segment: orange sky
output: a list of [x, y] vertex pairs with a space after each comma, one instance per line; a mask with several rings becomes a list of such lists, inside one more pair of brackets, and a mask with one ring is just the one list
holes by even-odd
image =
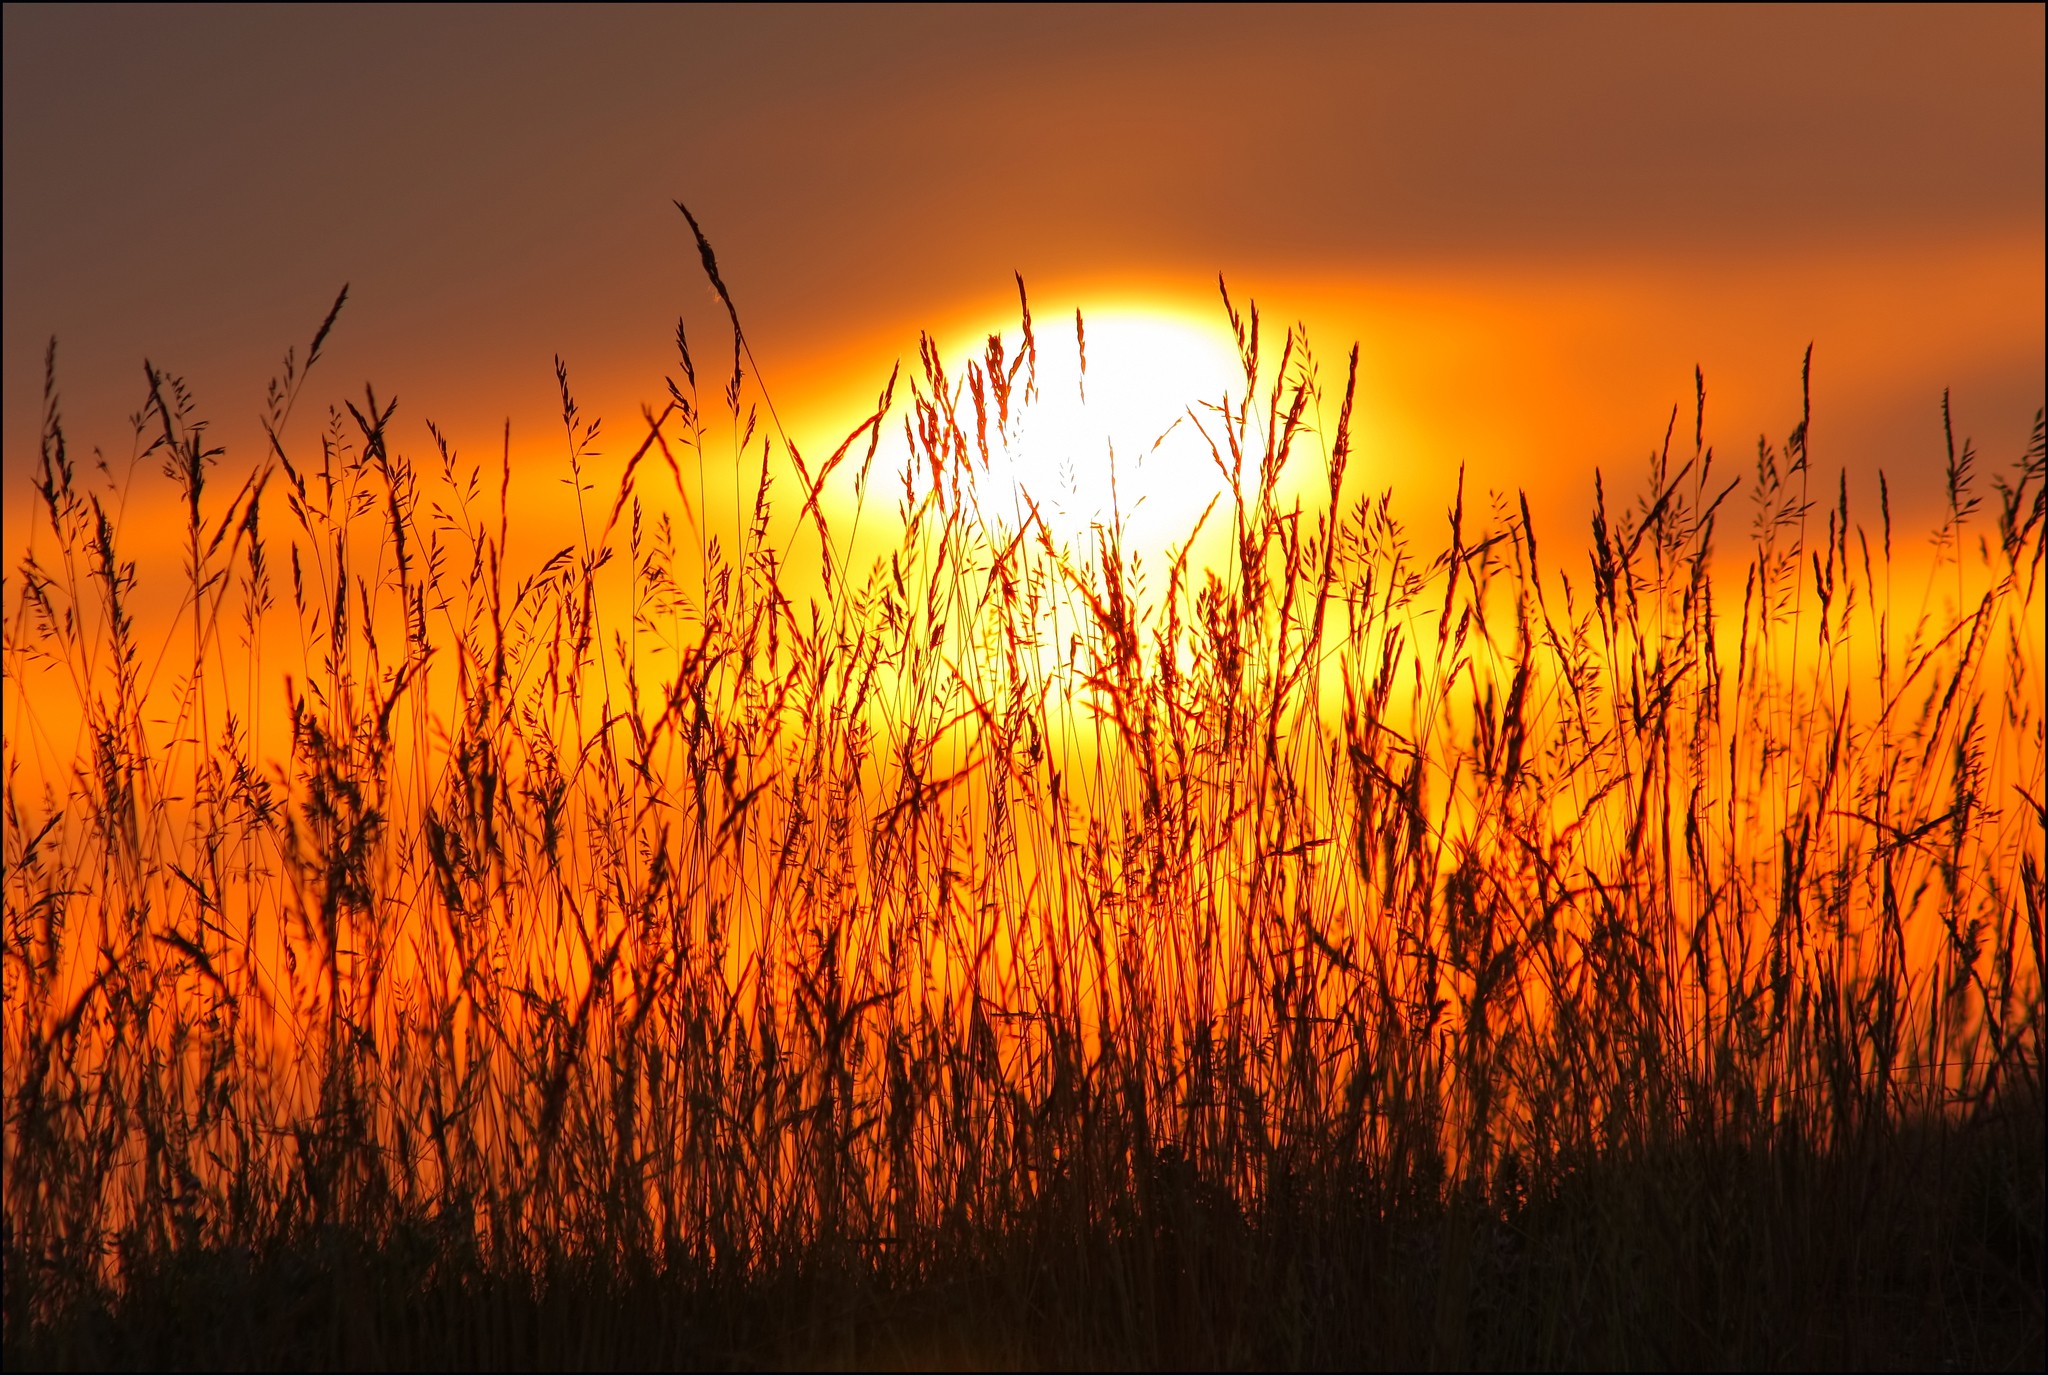
[[342, 280], [353, 293], [309, 398], [317, 405], [375, 384], [400, 398], [400, 440], [425, 452], [429, 417], [469, 453], [494, 453], [508, 415], [523, 468], [560, 453], [551, 357], [565, 356], [583, 405], [621, 446], [642, 400], [660, 395], [679, 311], [705, 360], [719, 357], [722, 322], [670, 197], [686, 198], [710, 232], [762, 363], [801, 437], [845, 423], [926, 325], [950, 340], [1014, 319], [1013, 269], [1028, 279], [1041, 324], [1148, 300], [1222, 324], [1212, 285], [1219, 269], [1277, 325], [1305, 319], [1333, 386], [1350, 340], [1362, 343], [1361, 483], [1395, 486], [1423, 521], [1462, 460], [1480, 483], [1527, 487], [1550, 529], [1582, 530], [1590, 467], [1636, 464], [1706, 368], [1710, 438], [1735, 462], [1797, 421], [1799, 354], [1815, 344], [1815, 460], [1891, 474], [1895, 496], [1930, 501], [1939, 490], [1939, 391], [1953, 387], [1959, 424], [2001, 463], [2022, 449], [2044, 386], [2043, 9], [1329, 9], [48, 10], [11, 6], [6, 11], [4, 460], [8, 547], [18, 549], [45, 340], [56, 333], [72, 445], [124, 454], [145, 356], [188, 377], [238, 473], [256, 453], [254, 415], [284, 347], [304, 344]]

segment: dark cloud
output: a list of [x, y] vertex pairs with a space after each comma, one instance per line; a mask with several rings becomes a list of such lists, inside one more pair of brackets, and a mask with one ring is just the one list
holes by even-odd
[[2041, 231], [2044, 209], [2043, 10], [2036, 6], [1902, 9], [760, 8], [9, 8], [5, 12], [5, 435], [10, 472], [31, 444], [43, 340], [63, 335], [74, 412], [129, 396], [144, 351], [225, 389], [247, 410], [282, 345], [305, 337], [342, 279], [356, 283], [345, 369], [440, 388], [490, 377], [503, 389], [541, 380], [555, 350], [598, 367], [659, 355], [677, 303], [702, 296], [670, 196], [688, 198], [715, 237], [736, 295], [765, 341], [825, 338], [884, 319], [911, 320], [1010, 272], [1387, 270], [1405, 263], [1686, 260]]

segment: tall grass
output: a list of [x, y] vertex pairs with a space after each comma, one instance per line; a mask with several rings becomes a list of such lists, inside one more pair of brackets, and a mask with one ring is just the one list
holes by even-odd
[[[1808, 457], [1809, 418], [1732, 474], [1705, 444], [1704, 388], [1689, 447], [1668, 433], [1630, 499], [1596, 486], [1589, 547], [1540, 546], [1523, 497], [1465, 494], [1425, 541], [1349, 471], [1357, 352], [1339, 388], [1226, 295], [1244, 386], [1193, 411], [1228, 491], [1178, 549], [1131, 550], [1114, 515], [1081, 542], [991, 516], [975, 499], [1037, 387], [1033, 322], [952, 377], [932, 343], [836, 454], [802, 456], [781, 431], [732, 310], [733, 372], [703, 381], [679, 327], [675, 376], [600, 493], [601, 438], [557, 368], [578, 538], [554, 557], [513, 566], [508, 464], [468, 461], [435, 430], [409, 454], [392, 404], [366, 392], [303, 442], [287, 422], [335, 314], [267, 398], [268, 450], [224, 501], [206, 431], [181, 383], [152, 368], [135, 453], [175, 484], [185, 568], [175, 618], [146, 613], [112, 496], [67, 450], [50, 363], [33, 543], [7, 584], [5, 851], [5, 1315], [9, 1364], [654, 1361], [1277, 1363], [2037, 1362], [2041, 1358], [2044, 438], [1987, 484], [1968, 445], [1947, 453], [1948, 505], [1932, 547], [1857, 514]], [[724, 464], [753, 497], [728, 521], [705, 508], [699, 474]], [[908, 460], [877, 462], [900, 416]]]

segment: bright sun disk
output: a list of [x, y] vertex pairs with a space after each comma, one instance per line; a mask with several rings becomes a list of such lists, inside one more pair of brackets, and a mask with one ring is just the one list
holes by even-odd
[[[1152, 308], [1121, 306], [1084, 313], [1086, 374], [1073, 322], [1037, 325], [1037, 397], [1012, 418], [1007, 445], [992, 449], [989, 471], [979, 479], [981, 508], [988, 518], [1016, 527], [1029, 517], [1028, 496], [1057, 539], [1093, 541], [1092, 530], [1121, 517], [1127, 542], [1135, 548], [1164, 548], [1184, 540], [1211, 502], [1228, 488], [1196, 421], [1221, 439], [1214, 407], [1226, 392], [1242, 392], [1244, 377], [1229, 334], [1217, 324]], [[1003, 331], [1005, 350], [1012, 359], [1023, 343], [1019, 330]]]

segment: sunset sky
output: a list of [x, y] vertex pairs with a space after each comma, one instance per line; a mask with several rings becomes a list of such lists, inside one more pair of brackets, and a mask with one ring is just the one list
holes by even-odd
[[2044, 388], [2044, 10], [2038, 6], [1921, 9], [741, 8], [8, 8], [5, 13], [5, 470], [10, 548], [19, 540], [46, 340], [55, 333], [71, 443], [125, 455], [145, 357], [188, 378], [238, 470], [256, 456], [254, 416], [285, 347], [303, 347], [342, 281], [352, 295], [310, 395], [320, 405], [372, 383], [401, 400], [399, 441], [426, 449], [429, 417], [463, 447], [493, 453], [508, 415], [522, 463], [560, 454], [553, 355], [617, 446], [663, 382], [678, 312], [712, 358], [724, 326], [673, 198], [687, 200], [711, 237], [763, 368], [805, 442], [850, 422], [926, 326], [954, 345], [1015, 320], [1014, 270], [1026, 279], [1044, 331], [1076, 310], [1221, 328], [1218, 271], [1276, 325], [1303, 319], [1329, 374], [1360, 341], [1364, 485], [1435, 493], [1461, 460], [1485, 483], [1525, 487], [1553, 521], [1583, 522], [1591, 468], [1636, 465], [1706, 369], [1710, 440], [1738, 462], [1798, 420], [1800, 353], [1814, 343], [1815, 462], [1891, 473], [1894, 494], [1930, 501], [1939, 489], [1941, 389], [1953, 387], [1958, 424], [2000, 463], [2022, 450]]

